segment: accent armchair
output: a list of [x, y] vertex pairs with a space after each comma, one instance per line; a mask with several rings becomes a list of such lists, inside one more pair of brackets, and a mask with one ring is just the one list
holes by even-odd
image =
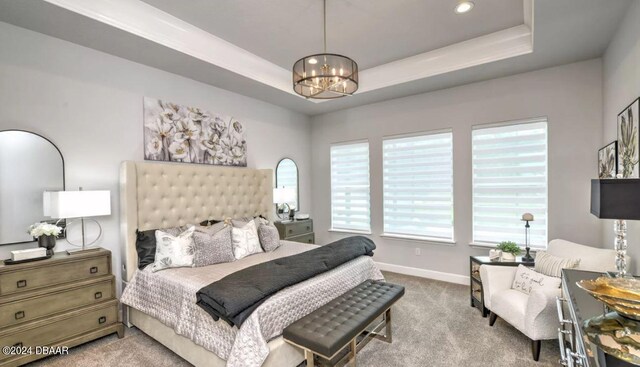
[[[483, 285], [483, 297], [485, 306], [491, 311], [489, 322], [492, 327], [498, 316], [531, 339], [533, 360], [538, 361], [540, 352], [541, 341], [557, 338], [558, 323], [555, 297], [561, 296], [561, 288], [550, 290], [533, 290], [529, 296], [517, 290], [511, 289], [517, 267], [482, 265], [479, 270]], [[601, 272], [615, 270], [615, 260], [616, 254], [614, 250], [595, 248], [557, 239], [550, 242], [546, 251], [552, 255], [564, 258], [580, 259], [579, 269]]]

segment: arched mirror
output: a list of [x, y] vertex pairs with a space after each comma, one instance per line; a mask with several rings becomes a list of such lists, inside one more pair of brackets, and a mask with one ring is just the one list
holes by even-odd
[[294, 190], [295, 194], [295, 199], [288, 203], [291, 208], [295, 208], [297, 212], [299, 209], [299, 185], [298, 168], [296, 164], [292, 159], [288, 158], [283, 158], [278, 164], [276, 168], [276, 188], [289, 188]]
[[27, 227], [33, 223], [52, 219], [43, 215], [43, 191], [56, 191], [64, 190], [64, 161], [61, 153], [57, 147], [46, 138], [31, 132], [16, 130], [0, 131], [0, 245], [29, 242], [34, 240], [27, 232]]

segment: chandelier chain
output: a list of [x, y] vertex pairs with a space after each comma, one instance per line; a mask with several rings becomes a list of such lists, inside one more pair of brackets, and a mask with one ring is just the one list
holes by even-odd
[[327, 49], [327, 45], [326, 20], [326, 0], [324, 0], [323, 11], [324, 32], [324, 52], [326, 55]]

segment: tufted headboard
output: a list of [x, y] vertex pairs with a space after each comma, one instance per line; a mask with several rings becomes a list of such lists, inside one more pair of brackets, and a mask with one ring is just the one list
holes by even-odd
[[138, 265], [136, 246], [136, 229], [145, 230], [165, 228], [198, 223], [208, 219], [220, 219], [262, 215], [272, 220], [273, 210], [272, 198], [273, 176], [272, 169], [256, 169], [187, 164], [126, 161], [121, 164], [120, 175], [120, 209], [121, 232], [123, 247], [123, 262], [122, 277], [124, 281], [129, 281]]

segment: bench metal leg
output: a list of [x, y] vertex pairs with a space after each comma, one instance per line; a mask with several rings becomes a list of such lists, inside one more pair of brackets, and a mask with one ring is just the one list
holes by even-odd
[[310, 351], [305, 349], [304, 354], [305, 352], [306, 366], [309, 367], [314, 367], [314, 353]]
[[356, 367], [356, 362], [357, 346], [357, 342], [355, 337], [351, 342], [351, 362], [353, 367]]
[[384, 341], [389, 342], [387, 343], [392, 343], [392, 339], [391, 312], [391, 308], [389, 308], [385, 313], [385, 317], [386, 325], [385, 332], [386, 336]]

